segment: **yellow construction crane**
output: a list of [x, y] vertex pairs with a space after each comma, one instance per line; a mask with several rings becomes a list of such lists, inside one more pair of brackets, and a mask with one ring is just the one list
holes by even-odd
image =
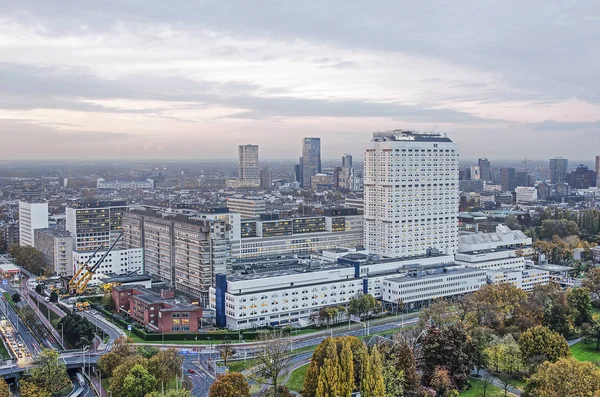
[[77, 272], [69, 282], [68, 289], [68, 294], [72, 296], [75, 295], [81, 295], [86, 291], [87, 285], [99, 267], [123, 235], [119, 233], [119, 235], [106, 252], [102, 255], [98, 261], [91, 266], [89, 266], [90, 261], [101, 248], [100, 246], [88, 260]]

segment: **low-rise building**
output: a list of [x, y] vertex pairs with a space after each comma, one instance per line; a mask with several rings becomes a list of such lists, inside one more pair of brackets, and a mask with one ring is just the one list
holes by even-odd
[[[108, 253], [95, 272], [88, 284], [90, 286], [97, 286], [101, 284], [103, 278], [110, 274], [115, 274], [119, 275], [133, 273], [140, 274], [144, 274], [144, 259], [143, 254], [144, 250], [141, 248], [133, 248], [131, 249], [113, 249]], [[95, 252], [91, 251], [72, 251], [73, 259], [73, 269], [75, 275], [81, 266], [84, 266], [87, 262], [90, 267], [97, 263], [106, 253], [106, 249]]]
[[179, 332], [190, 333], [198, 332], [202, 315], [202, 308], [186, 302], [181, 299], [175, 298], [174, 291], [170, 290], [163, 290], [160, 295], [152, 292], [140, 286], [118, 286], [112, 289], [112, 296], [118, 312], [128, 315], [132, 320], [146, 327], [152, 331], [167, 333], [177, 333]]
[[35, 229], [35, 248], [39, 250], [43, 254], [45, 267], [53, 274], [57, 276], [73, 276], [73, 256], [74, 240], [68, 231], [61, 229], [56, 229], [45, 228], [45, 229]]
[[533, 187], [520, 186], [515, 188], [516, 196], [516, 203], [525, 203], [534, 202], [538, 200], [537, 188]]
[[229, 197], [227, 200], [227, 206], [231, 212], [235, 212], [240, 213], [243, 219], [255, 219], [260, 217], [260, 214], [266, 213], [266, 207], [265, 200], [261, 198], [257, 198], [251, 197], [247, 198], [233, 197]]
[[119, 190], [123, 189], [138, 190], [146, 190], [155, 188], [155, 180], [149, 179], [142, 181], [117, 181], [119, 180], [112, 181], [108, 181], [103, 178], [97, 178], [97, 189], [110, 189]]

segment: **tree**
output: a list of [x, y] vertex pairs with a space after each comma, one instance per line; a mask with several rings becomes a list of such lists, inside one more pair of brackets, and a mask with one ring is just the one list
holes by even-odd
[[180, 374], [183, 362], [183, 357], [176, 348], [168, 348], [168, 349], [160, 351], [150, 359], [148, 367], [151, 373], [160, 385], [163, 381], [166, 384]]
[[385, 383], [383, 375], [383, 367], [381, 355], [376, 344], [370, 353], [364, 369], [364, 375], [362, 380], [360, 389], [362, 397], [385, 397]]
[[360, 293], [350, 299], [348, 306], [348, 313], [357, 316], [362, 320], [364, 316], [369, 314], [377, 308], [377, 303], [375, 299], [372, 295]]
[[509, 378], [505, 377], [506, 378], [499, 378], [501, 389], [504, 393], [504, 397], [507, 397], [509, 392], [510, 393], [513, 389], [514, 391], [514, 387], [511, 380]]
[[420, 319], [419, 323], [421, 328], [424, 328], [432, 322], [435, 326], [440, 327], [446, 324], [450, 324], [458, 321], [458, 317], [452, 304], [444, 298], [442, 298], [435, 301], [428, 307], [422, 310], [419, 317]]
[[590, 322], [592, 317], [592, 303], [590, 295], [590, 289], [583, 287], [581, 288], [574, 288], [569, 290], [567, 294], [567, 299], [570, 306], [573, 309], [575, 318], [574, 317], [574, 321], [576, 326], [580, 326], [585, 323]]
[[12, 296], [11, 298], [14, 303], [16, 304], [20, 302], [21, 301], [21, 297], [19, 293], [17, 292], [15, 292]]
[[134, 345], [133, 347], [133, 340], [124, 336], [122, 336], [116, 339], [110, 352], [101, 356], [98, 363], [100, 370], [108, 377], [112, 377], [114, 370], [126, 360], [136, 355], [136, 350]]
[[233, 356], [236, 352], [231, 343], [229, 340], [225, 340], [222, 344], [217, 347], [218, 352], [219, 350], [220, 356], [223, 361], [224, 366], [227, 366], [227, 360]]
[[[413, 349], [407, 339], [403, 334], [396, 334], [393, 338], [393, 343], [384, 343], [380, 344], [380, 350], [382, 354], [384, 364], [384, 368], [391, 372], [393, 367], [396, 374], [401, 374], [402, 378], [401, 385], [404, 393], [408, 396], [418, 395], [420, 388], [420, 377], [417, 371], [417, 367]], [[386, 392], [388, 391], [386, 386]]]
[[51, 397], [51, 393], [43, 388], [37, 385], [31, 380], [22, 380], [20, 383], [20, 395], [23, 397]]
[[38, 275], [42, 275], [46, 273], [46, 270], [44, 266], [44, 255], [38, 250], [33, 247], [27, 246], [20, 246], [17, 243], [9, 248], [9, 253], [14, 260], [15, 264], [24, 268], [30, 272]]
[[436, 367], [436, 368], [430, 382], [431, 387], [436, 391], [437, 395], [445, 395], [446, 391], [450, 390], [453, 385], [452, 381], [447, 370], [441, 367]]
[[110, 311], [114, 311], [116, 310], [116, 306], [111, 293], [106, 293], [103, 297], [101, 302], [105, 309]]
[[354, 369], [353, 355], [351, 350], [350, 343], [346, 340], [344, 340], [340, 355], [339, 363], [340, 367], [340, 397], [350, 397], [355, 388]]
[[40, 284], [38, 283], [35, 288], [36, 293], [41, 294], [43, 292], [43, 288], [42, 284]]
[[289, 342], [283, 336], [280, 332], [269, 334], [262, 334], [259, 339], [263, 348], [258, 351], [256, 359], [258, 364], [258, 368], [255, 374], [257, 378], [260, 382], [270, 384], [277, 392], [278, 380], [279, 376], [287, 373], [290, 362]]
[[545, 303], [543, 315], [543, 324], [553, 331], [557, 332], [566, 337], [573, 333], [573, 328], [571, 318], [571, 309], [568, 304], [565, 294], [560, 290], [557, 295], [552, 299], [548, 299]]
[[404, 397], [404, 375], [402, 371], [398, 371], [393, 364], [384, 362], [383, 373], [385, 390], [386, 392], [386, 397]]
[[233, 372], [217, 378], [217, 379], [211, 386], [209, 392], [209, 397], [250, 397], [250, 389], [248, 383], [245, 378], [241, 373]]
[[9, 386], [4, 379], [0, 379], [0, 397], [9, 397], [10, 395], [10, 390]]
[[488, 354], [486, 350], [493, 339], [493, 335], [488, 329], [477, 327], [471, 331], [471, 338], [473, 342], [474, 349], [473, 354], [473, 364], [477, 372], [477, 375], [479, 375], [479, 371], [487, 366], [489, 358]]
[[153, 357], [159, 353], [160, 349], [156, 347], [152, 346], [138, 346], [136, 350], [137, 353], [143, 357], [147, 359], [149, 359]]
[[597, 301], [600, 300], [600, 268], [592, 268], [587, 272], [583, 281], [582, 282], [582, 286], [586, 288], [593, 294]]
[[598, 396], [600, 392], [600, 371], [594, 364], [587, 362], [581, 362], [571, 358], [563, 358], [553, 363], [549, 362], [545, 362], [539, 366], [538, 371], [528, 379], [522, 397], [536, 397], [540, 396], [547, 397], [581, 397]]
[[342, 369], [340, 365], [339, 357], [337, 351], [336, 343], [330, 343], [327, 345], [326, 356], [323, 365], [320, 370], [316, 393], [316, 397], [342, 396], [346, 397], [346, 395], [341, 394], [342, 384], [343, 381], [342, 376]]
[[571, 355], [568, 345], [564, 337], [558, 333], [552, 331], [546, 327], [538, 325], [522, 333], [518, 343], [526, 366], [547, 360], [551, 362], [554, 362], [561, 358], [568, 357]]
[[88, 319], [75, 313], [72, 313], [60, 319], [58, 323], [58, 328], [62, 329], [64, 338], [66, 343], [73, 348], [79, 349], [91, 345], [94, 337], [95, 327]]
[[49, 298], [50, 302], [54, 303], [58, 302], [59, 296], [57, 292], [53, 290], [51, 293]]
[[182, 388], [174, 390], [172, 389], [164, 393], [164, 394], [155, 390], [150, 393], [149, 393], [144, 397], [193, 397], [193, 394], [189, 390]]
[[[124, 390], [125, 384], [125, 380], [130, 373], [133, 367], [140, 365], [147, 369], [149, 361], [138, 355], [132, 355], [124, 359], [123, 362], [114, 369], [109, 379], [109, 383], [110, 389], [115, 397], [128, 397]], [[154, 380], [156, 387], [156, 378], [152, 376]], [[137, 373], [136, 376], [141, 374]]]
[[585, 342], [590, 344], [594, 344], [596, 346], [596, 350], [600, 350], [600, 315], [594, 314], [590, 322], [583, 325], [582, 330], [583, 337]]
[[128, 374], [124, 379], [121, 391], [116, 397], [144, 397], [155, 389], [157, 385], [157, 381], [155, 377], [149, 373], [147, 369], [142, 364], [135, 364], [130, 370]]
[[278, 386], [278, 388], [276, 389], [272, 387], [268, 388], [265, 393], [260, 395], [260, 397], [294, 397], [294, 394], [291, 393], [287, 387], [283, 386]]
[[422, 342], [422, 359], [423, 381], [426, 386], [430, 386], [432, 377], [437, 367], [441, 367], [447, 370], [451, 374], [454, 385], [461, 391], [468, 383], [468, 378], [471, 370], [474, 351], [474, 345], [460, 322], [441, 329], [436, 327], [429, 327]]
[[31, 374], [31, 382], [51, 395], [55, 394], [70, 383], [65, 364], [59, 363], [59, 353], [51, 349], [43, 349], [38, 356], [38, 364], [36, 368], [32, 369]]
[[481, 379], [482, 383], [482, 389], [483, 393], [482, 397], [486, 397], [487, 390], [489, 387], [489, 386], [493, 384], [494, 377], [491, 375], [486, 373]]

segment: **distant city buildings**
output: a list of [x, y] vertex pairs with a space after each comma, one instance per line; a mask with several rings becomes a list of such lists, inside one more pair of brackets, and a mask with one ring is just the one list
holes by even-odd
[[241, 187], [258, 187], [260, 183], [259, 166], [259, 158], [258, 145], [253, 145], [249, 144], [247, 145], [240, 145], [238, 148], [239, 161], [238, 166], [238, 180]]
[[484, 181], [488, 182], [492, 181], [492, 173], [490, 161], [486, 158], [482, 158], [478, 159], [478, 164], [480, 175], [480, 179], [484, 180]]
[[123, 189], [138, 190], [155, 189], [155, 180], [149, 179], [142, 181], [108, 181], [103, 178], [98, 178], [96, 184], [96, 189], [110, 189], [119, 190]]
[[300, 170], [302, 177], [302, 183], [301, 187], [305, 189], [310, 189], [311, 187], [312, 176], [321, 173], [321, 142], [320, 138], [303, 137], [301, 164]]
[[591, 187], [596, 186], [596, 175], [595, 171], [589, 169], [587, 165], [580, 164], [576, 169], [567, 175], [567, 181], [570, 187], [576, 189], [587, 189]]
[[567, 183], [567, 178], [568, 160], [561, 157], [556, 157], [558, 158], [553, 158], [549, 160], [549, 165], [551, 177], [551, 183], [556, 184]]
[[533, 187], [520, 186], [515, 189], [516, 195], [516, 203], [529, 203], [537, 201], [538, 197], [538, 193], [537, 188]]
[[595, 165], [596, 181], [596, 185], [599, 189], [600, 187], [600, 156], [596, 156], [595, 161]]
[[19, 245], [24, 246], [35, 247], [35, 230], [38, 229], [48, 228], [49, 224], [48, 220], [49, 216], [48, 211], [48, 203], [31, 203], [20, 201], [19, 204]]
[[446, 137], [439, 134], [423, 134], [410, 131], [396, 130], [387, 132], [374, 133], [373, 138], [366, 150], [364, 164], [365, 244], [369, 252], [386, 257], [401, 257], [423, 255], [433, 249], [448, 253], [454, 252], [457, 242], [458, 235], [457, 214], [459, 205], [458, 188], [459, 152], [458, 145]]
[[260, 171], [260, 187], [262, 190], [266, 190], [268, 191], [272, 189], [273, 181], [273, 173], [269, 169], [265, 168], [261, 170]]

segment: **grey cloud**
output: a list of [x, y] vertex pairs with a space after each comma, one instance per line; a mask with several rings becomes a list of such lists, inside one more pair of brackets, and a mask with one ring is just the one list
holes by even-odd
[[[586, 122], [561, 122], [554, 120], [548, 120], [536, 123], [532, 123], [526, 124], [536, 130], [543, 131], [591, 131], [596, 132], [600, 138], [600, 121]], [[599, 120], [600, 119], [600, 115], [598, 115]]]
[[44, 145], [49, 151], [53, 147], [58, 147], [66, 145], [108, 142], [117, 141], [133, 137], [130, 134], [98, 131], [58, 130], [55, 123], [39, 123], [34, 120], [22, 119], [0, 119], [0, 131], [2, 131], [2, 141], [4, 150], [9, 151], [14, 150], [15, 146], [20, 146], [26, 144], [34, 144], [42, 141]]

